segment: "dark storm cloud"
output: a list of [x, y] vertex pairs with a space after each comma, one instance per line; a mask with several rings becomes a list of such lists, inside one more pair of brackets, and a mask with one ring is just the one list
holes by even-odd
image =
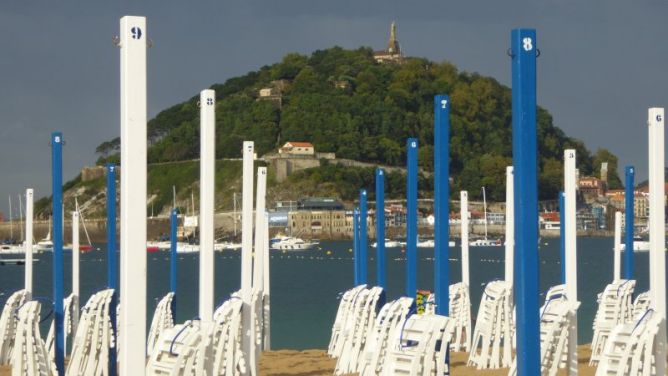
[[62, 130], [67, 141], [64, 158], [65, 180], [74, 177], [82, 165], [93, 163], [95, 147], [101, 142], [119, 135], [118, 51], [110, 41], [118, 32], [118, 18], [125, 14], [136, 14], [148, 16], [148, 34], [154, 45], [149, 54], [149, 116], [213, 84], [279, 60], [287, 51], [307, 52], [336, 45], [353, 48], [363, 45], [379, 48], [385, 45], [390, 21], [398, 20], [400, 41], [407, 54], [454, 62], [462, 69], [496, 77], [504, 85], [510, 82], [510, 64], [506, 54], [510, 30], [515, 27], [534, 27], [538, 29], [539, 63], [539, 102], [553, 113], [556, 125], [570, 135], [584, 140], [591, 150], [606, 146], [620, 157], [620, 164], [635, 164], [642, 178], [646, 173], [646, 107], [667, 105], [665, 62], [668, 57], [667, 28], [664, 18], [668, 7], [667, 1], [572, 0], [512, 1], [325, 1], [303, 0], [262, 1], [190, 1], [172, 2], [155, 0], [140, 2], [50, 2], [44, 1], [4, 2], [0, 7], [1, 52], [0, 57], [0, 170], [3, 178], [0, 187], [0, 206], [6, 210], [8, 194], [15, 196], [27, 186], [36, 187], [38, 197], [50, 194], [50, 131]]

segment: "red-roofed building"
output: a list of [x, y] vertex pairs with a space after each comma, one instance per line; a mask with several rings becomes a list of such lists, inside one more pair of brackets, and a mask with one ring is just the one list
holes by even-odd
[[315, 150], [313, 144], [306, 142], [297, 142], [291, 141], [284, 144], [279, 150], [279, 154], [304, 155], [312, 156], [315, 154]]

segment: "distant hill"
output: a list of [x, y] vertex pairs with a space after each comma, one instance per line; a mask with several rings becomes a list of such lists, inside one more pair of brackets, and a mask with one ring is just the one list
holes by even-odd
[[[335, 152], [339, 157], [387, 165], [403, 165], [405, 161], [405, 138], [418, 137], [420, 145], [419, 158], [420, 167], [428, 171], [433, 170], [433, 95], [443, 93], [449, 94], [451, 99], [451, 171], [453, 178], [453, 198], [462, 189], [468, 190], [473, 199], [477, 199], [484, 184], [491, 200], [504, 200], [505, 166], [511, 164], [511, 90], [491, 78], [461, 71], [449, 62], [436, 63], [423, 58], [406, 58], [402, 64], [378, 64], [369, 48], [350, 50], [335, 47], [316, 51], [309, 56], [289, 53], [279, 62], [211, 86], [217, 95], [216, 144], [217, 158], [239, 157], [242, 140], [254, 140], [259, 156], [271, 151], [286, 141], [311, 141], [319, 152]], [[540, 198], [545, 199], [556, 197], [562, 183], [562, 151], [566, 148], [576, 148], [578, 153], [578, 165], [581, 175], [599, 174], [600, 162], [609, 162], [609, 184], [611, 188], [622, 187], [617, 172], [617, 157], [603, 148], [592, 154], [581, 141], [566, 136], [562, 130], [554, 126], [552, 117], [546, 109], [538, 108]], [[197, 158], [199, 151], [199, 112], [196, 96], [166, 109], [149, 121], [149, 163], [172, 162]], [[96, 150], [99, 156], [98, 163], [118, 160], [119, 139], [101, 143]], [[322, 175], [304, 172], [300, 178], [311, 179]], [[422, 188], [431, 186], [427, 180]]]

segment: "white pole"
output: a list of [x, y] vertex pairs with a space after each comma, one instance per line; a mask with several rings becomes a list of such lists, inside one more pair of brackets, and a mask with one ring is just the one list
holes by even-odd
[[19, 193], [18, 197], [19, 201], [19, 215], [20, 213], [19, 219], [20, 237], [20, 241], [22, 241], [24, 240], [23, 233], [23, 222], [22, 224], [23, 218], [23, 207], [21, 195]]
[[[215, 189], [215, 90], [203, 90], [200, 94], [200, 213], [199, 226], [200, 232], [199, 236], [200, 242], [200, 262], [199, 285], [200, 290], [199, 309], [200, 318], [205, 324], [213, 321], [214, 299], [214, 211]], [[193, 213], [194, 211], [194, 199], [193, 201]]]
[[613, 281], [621, 280], [621, 235], [622, 230], [621, 221], [622, 213], [618, 211], [615, 212], [614, 235], [614, 268]]
[[655, 368], [655, 374], [660, 375], [666, 373], [666, 297], [665, 252], [665, 183], [664, 169], [665, 165], [664, 158], [664, 108], [649, 108], [648, 113], [649, 137], [649, 160], [650, 164], [649, 177], [649, 194], [650, 216], [649, 220], [650, 232], [650, 302], [657, 314], [661, 317], [661, 321], [654, 348]]
[[256, 199], [255, 210], [256, 214], [255, 219], [255, 240], [254, 244], [255, 252], [253, 260], [253, 290], [261, 292], [263, 288], [264, 256], [264, 241], [263, 237], [264, 229], [263, 221], [264, 221], [266, 185], [266, 175], [267, 171], [266, 167], [259, 167], [257, 171], [257, 178]]
[[24, 243], [25, 261], [25, 288], [28, 292], [30, 297], [32, 296], [33, 286], [33, 197], [34, 193], [32, 188], [28, 188], [26, 191], [26, 239]]
[[[251, 304], [252, 298], [252, 275], [253, 209], [253, 167], [254, 145], [253, 141], [244, 141], [242, 152], [243, 157], [242, 180], [242, 245], [241, 268], [241, 293], [243, 302], [242, 317], [242, 352], [248, 357], [251, 353], [251, 348], [254, 340], [251, 336], [251, 325], [254, 325], [252, 319], [251, 312], [252, 308]], [[253, 374], [254, 369], [250, 369], [250, 374]]]
[[[565, 214], [565, 250], [566, 290], [567, 298], [571, 304], [577, 304], [578, 300], [577, 289], [577, 247], [576, 243], [577, 239], [576, 226], [576, 152], [574, 149], [568, 149], [564, 151], [564, 161], [565, 165], [564, 172]], [[568, 375], [577, 375], [577, 310], [569, 327], [568, 344]]]
[[508, 284], [513, 285], [514, 271], [514, 195], [513, 166], [507, 166], [506, 171], [506, 208], [505, 231], [505, 279]]
[[263, 255], [264, 259], [263, 266], [263, 322], [264, 329], [263, 330], [264, 335], [263, 342], [263, 350], [268, 352], [271, 348], [270, 321], [271, 314], [270, 313], [270, 269], [269, 226], [269, 220], [267, 212], [264, 216], [264, 251]]
[[484, 238], [486, 241], [488, 236], [487, 231], [487, 220], [486, 201], [486, 197], [485, 188], [483, 185], [482, 190], [483, 197], [484, 213]]
[[72, 292], [73, 298], [72, 305], [73, 303], [72, 314], [72, 332], [76, 334], [76, 329], [78, 325], [79, 317], [80, 284], [80, 256], [79, 233], [79, 214], [76, 210], [72, 212]]
[[120, 335], [119, 342], [120, 350], [119, 359], [121, 376], [145, 374], [146, 352], [146, 286], [147, 268], [146, 245], [147, 240], [146, 227], [147, 166], [147, 37], [146, 18], [138, 16], [123, 16], [120, 21], [121, 117], [121, 229], [120, 233], [121, 267], [120, 300], [121, 306], [119, 331]]
[[460, 205], [461, 227], [460, 231], [461, 233], [461, 257], [462, 277], [462, 281], [468, 289], [470, 288], [469, 269], [469, 223], [468, 200], [468, 195], [467, 191], [460, 191]]
[[[257, 171], [257, 182], [255, 212], [255, 238], [254, 247], [255, 251], [253, 259], [253, 271], [252, 275], [253, 281], [253, 291], [258, 294], [259, 304], [262, 308], [263, 289], [264, 253], [264, 227], [265, 198], [266, 190], [266, 175], [267, 171], [266, 167], [259, 167]], [[251, 345], [251, 352], [250, 362], [251, 370], [251, 374], [257, 374], [258, 363], [259, 359], [259, 352], [263, 347], [256, 345]], [[251, 324], [251, 338], [257, 338], [256, 326]], [[251, 323], [256, 322], [256, 311], [253, 306], [251, 319]], [[263, 315], [259, 320], [261, 324]]]

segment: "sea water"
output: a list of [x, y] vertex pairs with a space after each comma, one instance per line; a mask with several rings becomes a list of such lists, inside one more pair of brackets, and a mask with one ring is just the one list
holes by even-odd
[[[338, 308], [340, 294], [353, 286], [352, 241], [322, 241], [317, 249], [297, 252], [271, 251], [271, 320], [272, 348], [279, 349], [325, 348], [328, 344], [332, 325]], [[590, 343], [592, 336], [592, 322], [597, 308], [596, 297], [613, 278], [613, 238], [578, 237], [578, 291], [581, 304], [579, 311], [579, 342]], [[486, 282], [504, 278], [504, 247], [470, 247], [470, 267], [472, 314], [474, 320]], [[178, 254], [177, 322], [197, 318], [198, 296], [198, 254]], [[240, 251], [225, 251], [215, 253], [215, 302], [219, 305], [240, 287]], [[105, 288], [107, 277], [105, 245], [96, 245], [102, 249], [80, 254], [82, 307], [92, 293]], [[169, 252], [147, 253], [148, 261], [148, 328], [157, 302], [169, 291]], [[560, 283], [559, 238], [541, 239], [539, 254], [541, 304], [549, 287]], [[51, 310], [48, 299], [52, 296], [52, 252], [37, 254], [34, 270], [34, 295], [43, 301], [42, 316], [47, 316]], [[393, 299], [403, 294], [405, 283], [405, 252], [400, 248], [386, 249], [388, 285], [387, 298]], [[19, 265], [0, 265], [0, 305], [14, 291], [23, 287], [24, 267]], [[421, 247], [418, 251], [418, 289], [433, 290], [433, 249]], [[636, 293], [648, 290], [648, 253], [635, 253]], [[461, 282], [460, 246], [457, 240], [457, 247], [450, 249], [450, 283]], [[71, 252], [64, 251], [65, 297], [71, 292]], [[369, 246], [369, 284], [375, 283], [375, 249]], [[51, 317], [43, 322], [42, 335], [46, 336]]]

